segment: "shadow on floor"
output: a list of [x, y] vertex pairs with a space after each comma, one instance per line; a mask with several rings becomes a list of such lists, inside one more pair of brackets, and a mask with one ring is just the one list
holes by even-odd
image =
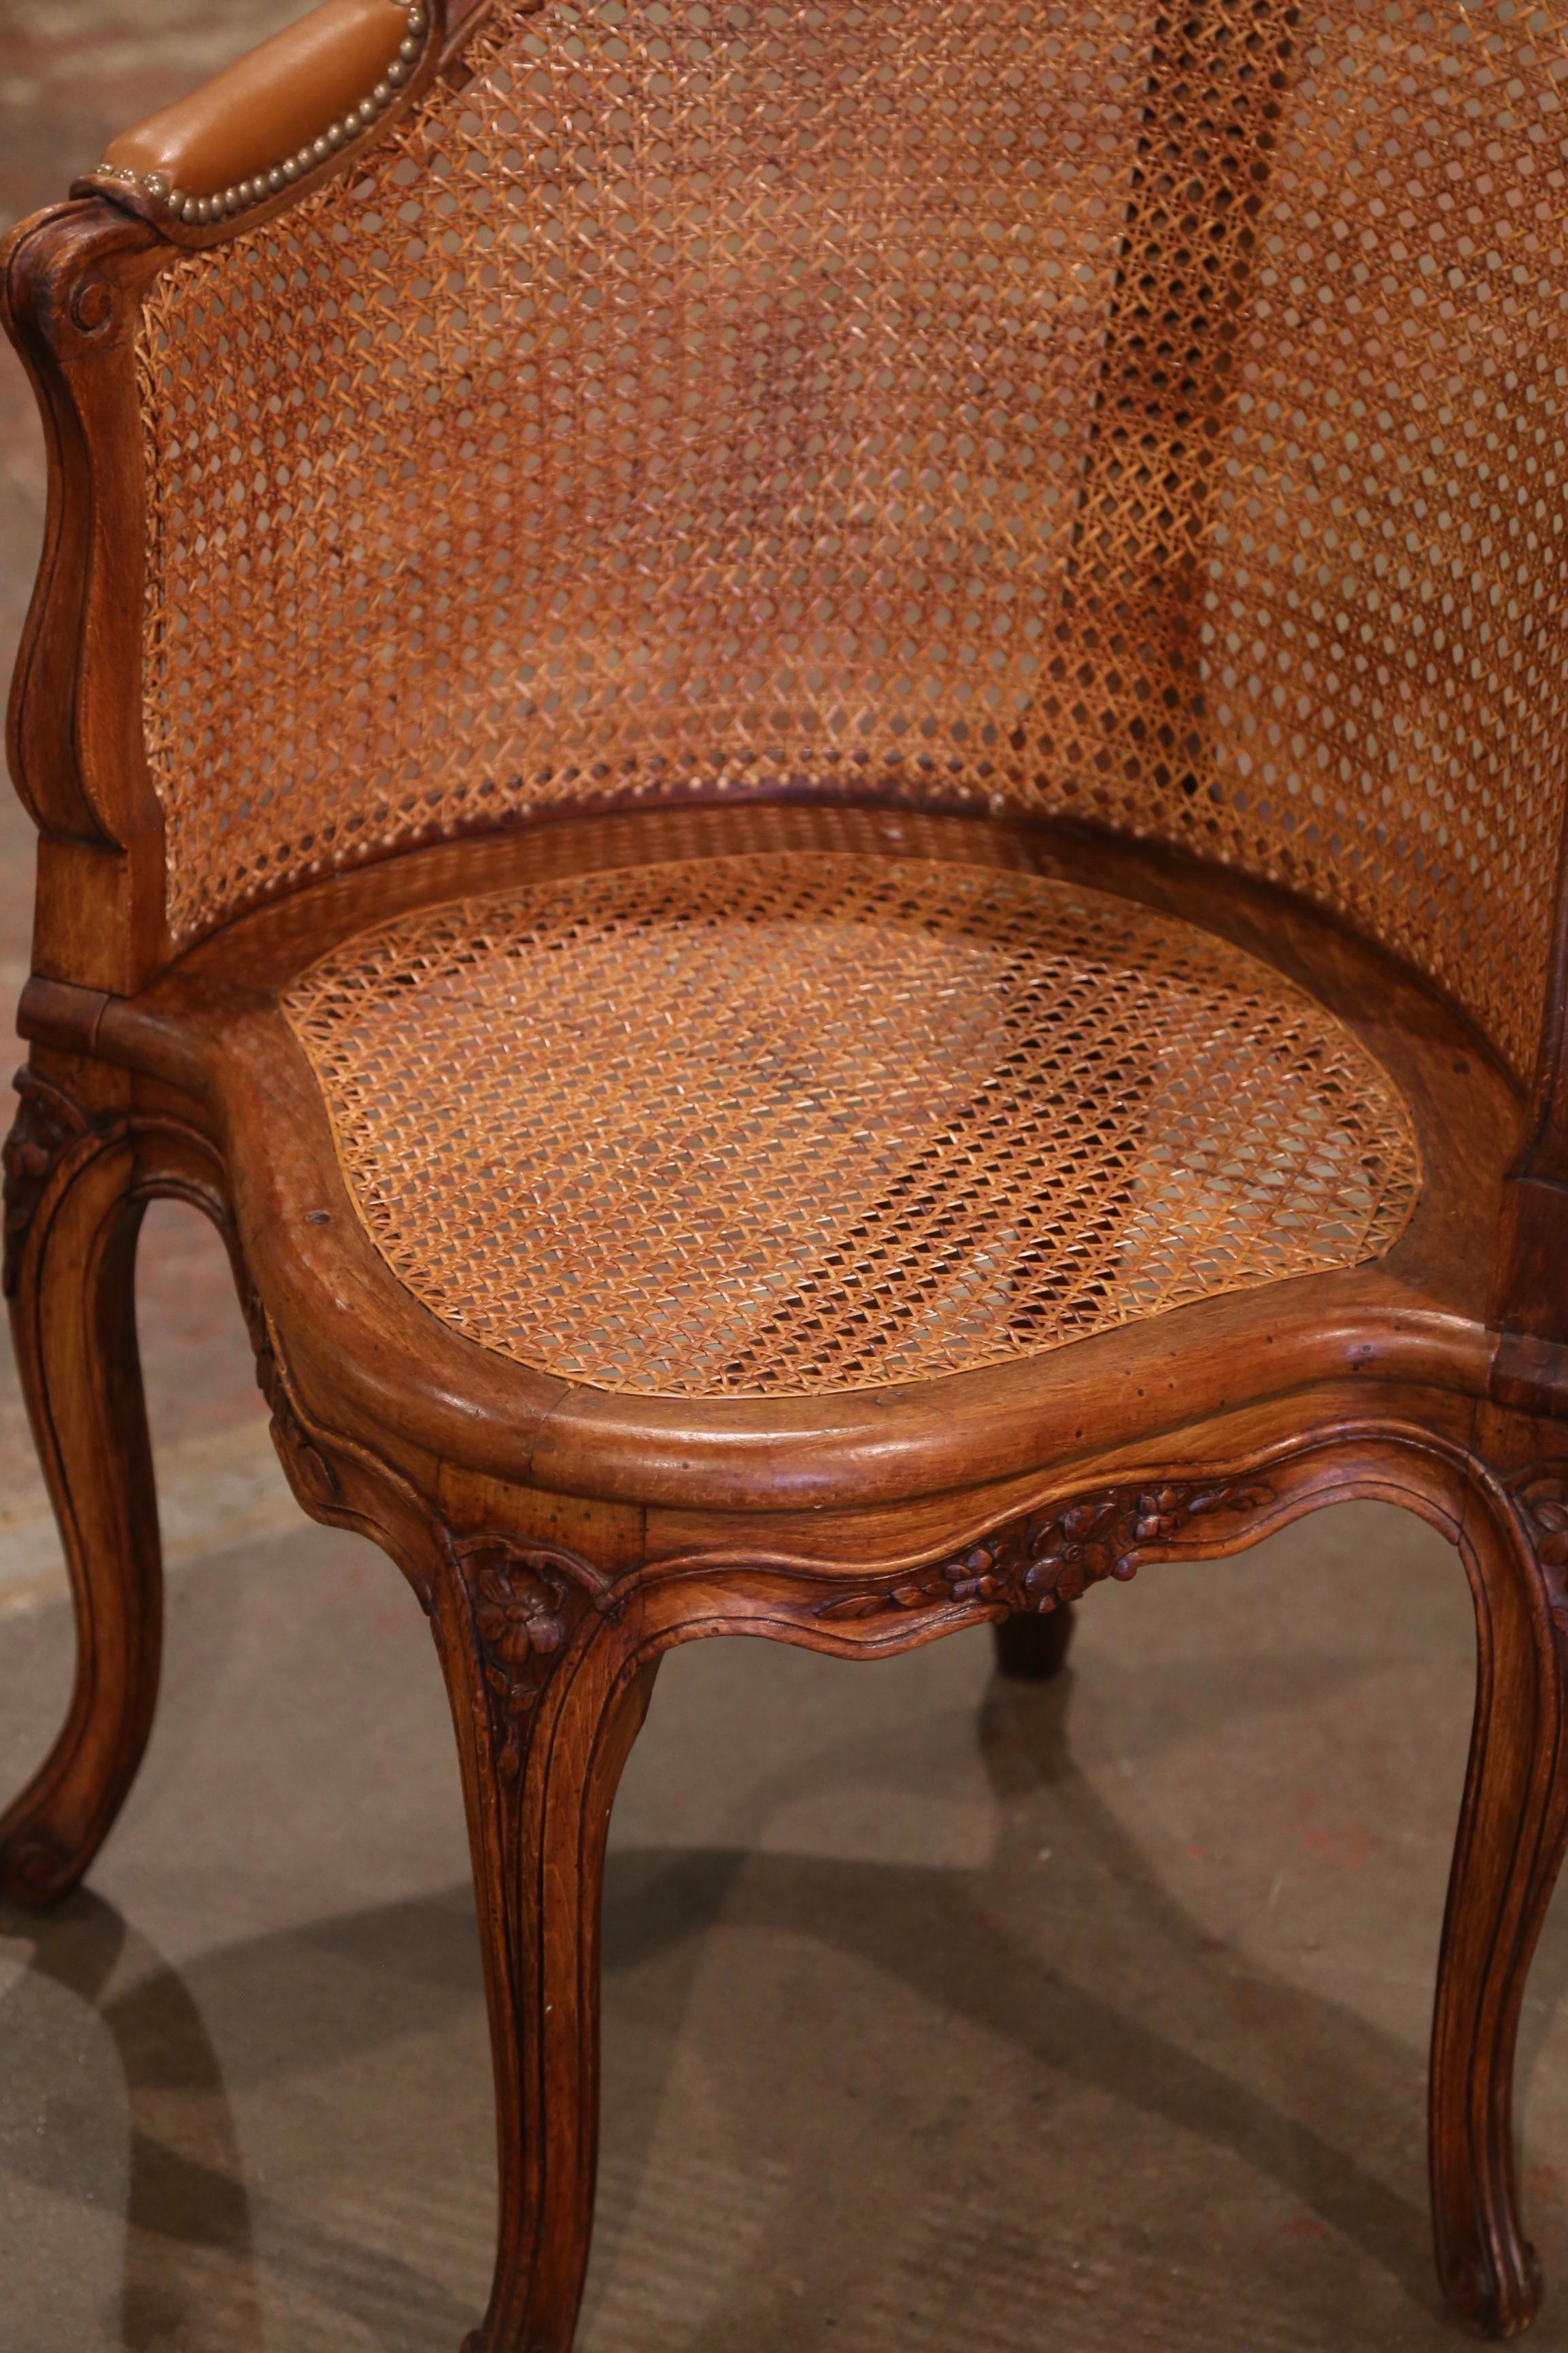
[[[974, 1872], [741, 1851], [634, 1851], [611, 1857], [605, 1934], [607, 2008], [613, 2016], [646, 1979], [658, 2016], [630, 2094], [612, 2078], [610, 2141], [621, 2177], [635, 2184], [648, 2168], [667, 2073], [712, 1932], [742, 1939], [755, 1971], [778, 1938], [845, 1958], [942, 2019], [1001, 2041], [1062, 2100], [1087, 2086], [1125, 2118], [1152, 2119], [1273, 2182], [1363, 2254], [1440, 2337], [1425, 2203], [1352, 2152], [1405, 2133], [1424, 2091], [1413, 2053], [1341, 2008], [1273, 1978], [1195, 1928], [1073, 1765], [1066, 1738], [1071, 1676], [1047, 1688], [994, 1683], [983, 1709], [981, 1744], [1002, 1827], [994, 1861]], [[55, 1988], [108, 2029], [123, 2077], [123, 2108], [101, 2083], [93, 2113], [55, 2101], [47, 2127], [9, 2160], [53, 2194], [127, 2213], [126, 2270], [117, 2342], [139, 2353], [185, 2344], [196, 2298], [210, 2327], [218, 2263], [226, 2353], [258, 2353], [264, 2339], [260, 2273], [289, 2284], [387, 2353], [455, 2348], [475, 2315], [427, 2266], [289, 2202], [287, 2185], [247, 2179], [230, 2096], [242, 2084], [310, 2082], [353, 2056], [432, 2046], [476, 2009], [476, 1957], [469, 1894], [461, 1887], [228, 1946], [176, 1972], [108, 1905], [83, 1892], [51, 1917], [0, 1919], [33, 1953], [5, 2004], [9, 2048], [59, 2047], [25, 2015]], [[883, 2189], [872, 2172], [826, 2217], [787, 2121], [750, 2113], [735, 2120], [795, 2185], [770, 2211], [766, 2263], [851, 2275], [879, 2232]], [[1052, 1838], [1051, 1917], [1109, 1915], [1134, 1964], [1111, 1988], [1083, 1983], [1043, 1932], [1035, 1887], [1042, 1823]], [[743, 2003], [708, 2031], [717, 2095], [747, 2110], [751, 2059]], [[1098, 2200], [1117, 2195], [1114, 2149], [1068, 2152], [1047, 2141], [1037, 2166], [1088, 2165]], [[680, 2340], [695, 2348], [745, 2343], [739, 2309]], [[1036, 2308], [1006, 2333], [1018, 2345], [1054, 2342], [1047, 2311]], [[123, 2130], [129, 2137], [129, 2180], [91, 2162]], [[451, 2119], [467, 2146], [489, 2129], [473, 2105]], [[1558, 1942], [1546, 1998], [1561, 1994], [1568, 1947]], [[222, 2065], [206, 2020], [226, 2021]], [[452, 2091], [471, 2105], [477, 2087], [466, 2071]], [[819, 2042], [829, 2046], [841, 2021], [825, 2014]], [[959, 2168], [984, 2158], [973, 2147], [951, 2152]]]

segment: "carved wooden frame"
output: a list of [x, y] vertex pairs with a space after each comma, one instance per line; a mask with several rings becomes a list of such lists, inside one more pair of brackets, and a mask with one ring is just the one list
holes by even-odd
[[[1023, 1609], [1051, 1613], [1100, 1580], [1124, 1581], [1148, 1563], [1238, 1552], [1324, 1502], [1367, 1495], [1415, 1508], [1461, 1549], [1474, 1594], [1479, 1638], [1478, 1712], [1439, 1972], [1431, 2076], [1433, 2194], [1439, 2270], [1456, 2309], [1497, 2334], [1524, 2326], [1540, 2294], [1537, 2269], [1518, 2217], [1509, 2092], [1525, 1971], [1568, 1832], [1568, 1781], [1561, 1768], [1568, 1686], [1568, 1428], [1438, 1383], [1325, 1381], [1065, 1464], [914, 1502], [885, 1499], [850, 1514], [643, 1511], [520, 1485], [430, 1454], [409, 1429], [372, 1422], [353, 1397], [323, 1404], [318, 1370], [296, 1371], [254, 1271], [211, 1104], [47, 1049], [28, 1071], [6, 1161], [7, 1276], [29, 1398], [66, 1539], [81, 1629], [79, 1687], [57, 1748], [0, 1822], [0, 1890], [21, 1902], [49, 1902], [78, 1882], [131, 1783], [151, 1720], [157, 1680], [157, 1535], [128, 1306], [133, 1229], [148, 1198], [175, 1196], [203, 1209], [228, 1241], [281, 1460], [307, 1512], [370, 1535], [399, 1563], [430, 1619], [454, 1711], [474, 1857], [495, 2052], [502, 2185], [497, 2280], [473, 2353], [570, 2348], [589, 2240], [598, 2061], [595, 2000], [600, 1864], [613, 1791], [666, 1649], [717, 1630], [759, 1633], [851, 1660], [883, 1656]], [[83, 1478], [88, 1451], [111, 1475]]]
[[[478, 2353], [569, 2353], [591, 2224], [597, 2057], [595, 2000], [599, 1872], [610, 1802], [664, 1650], [710, 1631], [746, 1631], [865, 1661], [984, 1621], [1052, 1620], [1089, 1585], [1162, 1561], [1238, 1551], [1323, 1502], [1373, 1495], [1417, 1510], [1461, 1550], [1478, 1613], [1478, 1708], [1439, 1972], [1431, 2086], [1432, 2180], [1439, 2273], [1458, 2310], [1500, 2335], [1528, 2322], [1540, 2285], [1518, 2214], [1510, 2127], [1511, 2058], [1524, 1978], [1568, 1828], [1568, 899], [1563, 891], [1537, 1084], [1529, 1113], [1460, 1023], [1410, 976], [1280, 893], [1112, 842], [967, 819], [971, 855], [1021, 860], [1186, 914], [1286, 968], [1375, 1042], [1418, 1118], [1426, 1175], [1418, 1214], [1387, 1261], [1196, 1306], [1014, 1366], [862, 1403], [611, 1400], [493, 1358], [434, 1324], [373, 1253], [349, 1204], [317, 1093], [276, 1009], [288, 978], [374, 914], [507, 883], [549, 862], [657, 856], [662, 817], [543, 821], [312, 887], [173, 959], [163, 907], [163, 833], [140, 736], [142, 483], [130, 348], [142, 292], [180, 247], [215, 241], [297, 198], [293, 187], [232, 222], [170, 226], [142, 192], [93, 190], [14, 233], [0, 266], [0, 305], [32, 374], [50, 439], [49, 534], [12, 700], [12, 766], [41, 832], [35, 966], [21, 1024], [34, 1048], [5, 1162], [5, 1282], [30, 1412], [62, 1530], [79, 1618], [79, 1680], [59, 1741], [0, 1822], [0, 1895], [44, 1904], [77, 1884], [109, 1831], [141, 1759], [157, 1694], [161, 1569], [131, 1297], [136, 1229], [148, 1198], [179, 1197], [212, 1217], [228, 1244], [281, 1459], [307, 1512], [370, 1535], [398, 1563], [431, 1620], [454, 1712], [476, 1874], [496, 2062], [502, 2183], [498, 2273]], [[427, 69], [459, 75], [465, 30], [435, 8]], [[722, 809], [682, 818], [682, 838], [722, 849], [742, 818]]]

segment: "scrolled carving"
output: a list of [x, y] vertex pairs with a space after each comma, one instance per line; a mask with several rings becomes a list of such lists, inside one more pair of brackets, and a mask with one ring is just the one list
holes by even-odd
[[1001, 1603], [1012, 1613], [1046, 1612], [1079, 1597], [1089, 1586], [1105, 1578], [1130, 1579], [1145, 1556], [1183, 1542], [1197, 1524], [1251, 1515], [1274, 1501], [1273, 1488], [1256, 1479], [1213, 1482], [1163, 1483], [1103, 1490], [1013, 1521], [977, 1545], [894, 1584], [833, 1598], [817, 1608], [816, 1618], [832, 1622], [948, 1605]]
[[531, 1546], [503, 1535], [485, 1534], [447, 1540], [446, 1547], [466, 1591], [496, 1737], [496, 1768], [504, 1780], [514, 1783], [521, 1773], [530, 1721], [554, 1655], [563, 1649], [591, 1600], [608, 1588], [609, 1580], [579, 1556], [559, 1548]]
[[19, 1283], [22, 1253], [38, 1205], [60, 1158], [79, 1137], [93, 1131], [93, 1121], [72, 1097], [24, 1065], [12, 1082], [20, 1100], [0, 1158], [3, 1172], [4, 1260], [3, 1286], [6, 1297], [16, 1296]]
[[35, 1906], [52, 1903], [74, 1886], [79, 1871], [66, 1845], [47, 1828], [36, 1826], [24, 1831], [0, 1847], [0, 1897]]
[[255, 1360], [258, 1382], [270, 1414], [274, 1439], [301, 1497], [331, 1508], [341, 1497], [341, 1483], [331, 1463], [302, 1422], [279, 1361], [270, 1325], [258, 1297], [253, 1293], [245, 1298], [244, 1310]]
[[1511, 1482], [1510, 1492], [1522, 1519], [1545, 1583], [1549, 1603], [1560, 1637], [1568, 1643], [1568, 1459], [1552, 1459], [1526, 1470]]
[[117, 305], [113, 287], [100, 273], [90, 270], [79, 280], [73, 290], [68, 306], [71, 322], [82, 335], [93, 337], [100, 336], [112, 328], [115, 322]]

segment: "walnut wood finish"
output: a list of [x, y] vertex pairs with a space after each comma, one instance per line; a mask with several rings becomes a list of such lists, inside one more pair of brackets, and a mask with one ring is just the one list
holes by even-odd
[[0, 1885], [27, 1902], [53, 1901], [75, 1886], [111, 1826], [141, 1762], [155, 1709], [161, 1653], [162, 1578], [156, 1502], [135, 1332], [133, 1279], [135, 1243], [145, 1205], [154, 1198], [178, 1198], [202, 1209], [233, 1240], [221, 1163], [203, 1136], [176, 1118], [136, 1116], [128, 1086], [89, 1082], [79, 1094], [25, 1068], [17, 1076], [19, 1108], [4, 1152], [5, 1283], [22, 1385], [63, 1541], [79, 1625], [78, 1675], [66, 1726], [37, 1777], [0, 1819]]
[[[1077, 824], [899, 808], [846, 788], [829, 808], [786, 787], [732, 805], [527, 814], [287, 891], [176, 954], [168, 921], [164, 829], [141, 727], [145, 483], [132, 355], [142, 298], [163, 270], [291, 206], [344, 167], [336, 157], [235, 223], [172, 224], [136, 189], [109, 184], [16, 231], [4, 259], [5, 319], [31, 371], [50, 439], [49, 538], [12, 699], [11, 762], [41, 834], [35, 968], [21, 1016], [33, 1052], [5, 1163], [6, 1275], [20, 1366], [74, 1581], [79, 1680], [60, 1741], [0, 1824], [0, 1895], [52, 1902], [87, 1871], [132, 1781], [153, 1715], [158, 1666], [158, 1535], [131, 1309], [135, 1229], [147, 1198], [172, 1194], [202, 1208], [226, 1234], [281, 1460], [307, 1513], [372, 1535], [399, 1567], [430, 1620], [452, 1707], [472, 1851], [496, 2068], [501, 2194], [494, 2293], [471, 2353], [569, 2353], [592, 2227], [597, 2099], [597, 1934], [604, 1840], [616, 1785], [666, 1650], [718, 1632], [758, 1634], [861, 1662], [990, 1621], [1004, 1673], [1057, 1672], [1079, 1596], [1163, 1561], [1235, 1554], [1324, 1504], [1372, 1496], [1419, 1512], [1460, 1551], [1478, 1620], [1478, 1703], [1438, 1973], [1431, 2069], [1431, 2183], [1439, 2273], [1456, 2310], [1497, 2336], [1526, 2327], [1541, 2289], [1517, 2206], [1511, 2116], [1513, 2049], [1525, 1975], [1568, 1831], [1568, 1294], [1558, 1208], [1568, 1176], [1561, 1103], [1568, 948], [1560, 920], [1531, 1111], [1489, 1046], [1430, 983], [1329, 913], [1243, 872]], [[300, 973], [376, 923], [528, 881], [823, 845], [1058, 877], [1198, 926], [1279, 972], [1341, 1021], [1398, 1090], [1420, 1148], [1420, 1196], [1398, 1240], [1370, 1261], [1211, 1297], [1019, 1360], [878, 1389], [728, 1398], [611, 1393], [484, 1349], [419, 1303], [372, 1244], [348, 1187], [319, 1085], [279, 1007]], [[174, 119], [226, 154], [256, 70], [294, 123], [302, 36]], [[420, 74], [459, 78], [472, 25], [435, 10]], [[364, 16], [333, 0], [309, 41]], [[381, 124], [418, 97], [414, 76]]]

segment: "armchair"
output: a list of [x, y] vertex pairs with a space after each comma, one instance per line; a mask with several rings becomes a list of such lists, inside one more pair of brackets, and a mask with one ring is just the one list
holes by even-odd
[[192, 1201], [226, 1236], [281, 1457], [306, 1511], [374, 1537], [427, 1612], [453, 1706], [487, 1970], [502, 2162], [496, 2283], [472, 2353], [569, 2353], [595, 2191], [598, 1891], [613, 1791], [666, 1650], [720, 1632], [765, 1636], [863, 1662], [991, 1620], [1011, 1664], [1048, 1669], [1083, 1590], [1164, 1560], [1227, 1554], [1338, 1498], [1401, 1501], [1457, 1546], [1477, 1607], [1478, 1707], [1436, 1985], [1429, 2115], [1437, 2267], [1456, 2311], [1498, 2336], [1526, 2327], [1541, 2290], [1514, 2185], [1510, 2073], [1523, 1980], [1568, 1831], [1568, 913], [1564, 910], [1564, 16], [1459, 18], [1258, 0], [1118, 16], [1009, 1], [547, 0], [335, 0], [138, 131], [5, 247], [2, 300], [50, 436], [49, 534], [12, 699], [11, 766], [40, 834], [28, 1062], [5, 1161], [5, 1290], [77, 1599], [79, 1681], [58, 1744], [0, 1821], [0, 1894], [45, 1905], [86, 1873], [135, 1775], [157, 1696], [160, 1559], [131, 1298], [136, 1227], [150, 1198]]

